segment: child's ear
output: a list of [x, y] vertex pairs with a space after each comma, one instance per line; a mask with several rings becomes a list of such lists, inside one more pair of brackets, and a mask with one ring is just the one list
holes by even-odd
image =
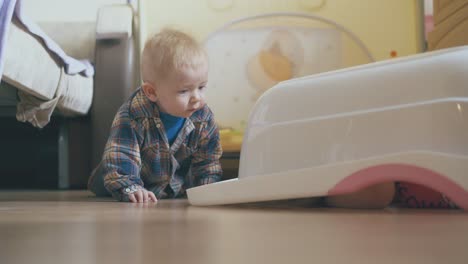
[[155, 87], [151, 84], [147, 82], [144, 82], [142, 85], [142, 87], [143, 91], [149, 100], [153, 102], [156, 102], [158, 98], [157, 99], [157, 95]]

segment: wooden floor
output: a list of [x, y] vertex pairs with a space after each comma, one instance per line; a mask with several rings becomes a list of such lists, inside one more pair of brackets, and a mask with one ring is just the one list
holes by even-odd
[[468, 263], [468, 214], [461, 211], [408, 210], [392, 209], [372, 211], [311, 208], [303, 201], [286, 204], [274, 204], [204, 208], [189, 206], [186, 200], [161, 201], [157, 204], [135, 204], [114, 202], [108, 199], [97, 199], [84, 191], [50, 192], [4, 192], [0, 193], [0, 264], [32, 263], [36, 264], [75, 263], [79, 264], [124, 263], [185, 263], [189, 264], [232, 263], [390, 263]]

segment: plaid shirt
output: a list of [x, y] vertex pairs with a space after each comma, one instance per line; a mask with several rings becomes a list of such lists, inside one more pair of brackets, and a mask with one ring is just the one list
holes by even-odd
[[[154, 193], [158, 199], [184, 196], [187, 188], [219, 181], [222, 175], [222, 171], [219, 160], [222, 154], [218, 129], [211, 111], [206, 105], [185, 120], [184, 124], [172, 145], [169, 145], [164, 126], [160, 118], [158, 107], [145, 96], [140, 87], [119, 110], [116, 115], [111, 128], [110, 135], [105, 148], [102, 161], [96, 171], [103, 175], [92, 175], [91, 177], [104, 177], [104, 185], [114, 198], [123, 201], [128, 200], [128, 195], [122, 190], [133, 186], [142, 187]], [[94, 179], [90, 179], [90, 184]]]

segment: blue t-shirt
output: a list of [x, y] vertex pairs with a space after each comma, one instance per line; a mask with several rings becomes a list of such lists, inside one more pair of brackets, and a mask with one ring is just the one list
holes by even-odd
[[167, 113], [160, 112], [160, 116], [161, 120], [163, 123], [170, 146], [172, 144], [176, 138], [180, 130], [183, 126], [186, 118], [174, 116]]

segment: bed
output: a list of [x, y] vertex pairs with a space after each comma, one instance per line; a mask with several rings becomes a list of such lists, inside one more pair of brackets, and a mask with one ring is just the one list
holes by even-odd
[[[134, 8], [130, 5], [122, 4], [100, 6], [95, 21], [48, 22], [38, 23], [41, 29], [69, 55], [80, 60], [89, 60], [94, 66], [95, 74], [68, 74], [67, 68], [57, 56], [46, 47], [43, 40], [30, 33], [17, 18], [13, 18], [8, 33], [2, 79], [0, 86], [0, 116], [7, 127], [2, 133], [2, 145], [15, 150], [1, 156], [9, 164], [0, 169], [0, 175], [8, 174], [14, 180], [38, 170], [47, 171], [44, 167], [54, 167], [50, 170], [57, 176], [48, 187], [68, 188], [72, 187], [79, 188], [84, 187], [94, 161], [100, 157], [114, 113], [135, 86], [137, 79], [135, 66], [136, 58], [133, 29]], [[10, 122], [14, 119], [32, 124], [27, 126], [18, 122]], [[12, 180], [12, 186], [17, 186], [19, 181]], [[43, 151], [52, 148], [48, 153]]]
[[[18, 20], [14, 19], [9, 31], [5, 56], [5, 65], [2, 80], [18, 89], [19, 103], [21, 107], [18, 108], [18, 118], [23, 121], [27, 121], [38, 127], [44, 127], [48, 122], [47, 118], [44, 119], [40, 113], [36, 114], [32, 108], [36, 105], [40, 107], [39, 111], [54, 105], [63, 115], [70, 116], [86, 115], [91, 107], [93, 92], [93, 76], [84, 76], [80, 74], [67, 74], [64, 69], [42, 44], [38, 38], [28, 32]], [[90, 25], [81, 25], [88, 34]], [[85, 49], [89, 50], [91, 49], [88, 44]]]

